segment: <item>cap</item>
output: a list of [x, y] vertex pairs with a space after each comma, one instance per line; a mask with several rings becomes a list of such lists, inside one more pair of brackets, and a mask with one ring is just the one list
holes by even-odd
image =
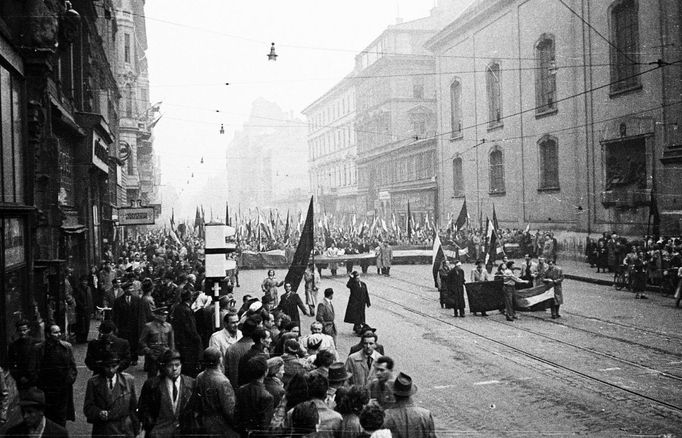
[[346, 370], [343, 362], [335, 362], [329, 366], [328, 379], [329, 383], [337, 383], [346, 381], [350, 377]]
[[260, 310], [262, 308], [263, 304], [261, 301], [255, 301], [250, 305], [248, 310], [251, 312], [256, 312]]
[[319, 349], [322, 343], [323, 339], [319, 334], [311, 334], [307, 339], [307, 345], [306, 345], [308, 349], [315, 350]]
[[22, 406], [28, 406], [45, 407], [45, 397], [44, 392], [36, 387], [32, 387], [26, 390], [21, 391], [19, 405]]
[[285, 341], [284, 348], [286, 352], [294, 354], [298, 353], [300, 349], [300, 346], [297, 340], [293, 339], [289, 339]]
[[359, 277], [359, 273], [356, 271], [352, 271], [350, 275], [350, 277], [356, 278]]
[[151, 311], [155, 314], [168, 315], [169, 313], [169, 311], [167, 307], [163, 306], [158, 306], [160, 307], [156, 307]]

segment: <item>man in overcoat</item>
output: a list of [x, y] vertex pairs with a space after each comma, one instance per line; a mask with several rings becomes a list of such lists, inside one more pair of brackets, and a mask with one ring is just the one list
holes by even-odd
[[198, 375], [196, 381], [195, 394], [198, 400], [197, 410], [204, 437], [227, 438], [238, 438], [239, 434], [235, 431], [234, 420], [234, 412], [236, 401], [235, 394], [232, 386], [227, 378], [220, 369], [222, 359], [220, 350], [214, 347], [209, 347], [204, 350], [202, 361], [207, 369]]
[[131, 358], [129, 341], [116, 336], [116, 327], [113, 322], [109, 320], [105, 320], [100, 325], [98, 329], [99, 333], [98, 339], [89, 342], [86, 354], [85, 361], [86, 366], [96, 374], [100, 373], [101, 360], [108, 352], [112, 352], [116, 354], [118, 362], [118, 372], [122, 372], [129, 367]]
[[148, 379], [144, 384], [141, 390], [138, 408], [139, 417], [145, 431], [145, 436], [151, 438], [163, 438], [180, 436], [181, 420], [187, 410], [189, 401], [195, 388], [195, 379], [182, 374], [182, 365], [180, 353], [176, 350], [166, 350], [160, 358], [161, 370], [161, 375]]
[[21, 407], [23, 421], [15, 426], [11, 427], [4, 436], [9, 437], [19, 437], [23, 438], [37, 436], [34, 431], [42, 429], [42, 437], [57, 438], [68, 438], [69, 436], [67, 431], [63, 426], [59, 425], [47, 418], [45, 414], [46, 402], [44, 393], [36, 387], [32, 387], [21, 392], [19, 404]]
[[458, 316], [458, 311], [460, 317], [465, 317], [464, 308], [465, 310], [464, 292], [465, 274], [461, 266], [461, 262], [457, 261], [454, 268], [450, 270], [446, 278], [447, 293], [445, 299], [446, 308], [452, 307], [454, 310], [454, 316]]
[[332, 337], [336, 346], [337, 329], [335, 323], [335, 313], [332, 301], [334, 292], [332, 288], [327, 288], [324, 292], [324, 300], [318, 304], [316, 316], [316, 320], [322, 324], [322, 333], [323, 333]]
[[412, 400], [412, 396], [417, 390], [416, 385], [413, 385], [412, 380], [409, 376], [401, 372], [396, 378], [393, 384], [393, 391], [396, 403], [385, 411], [384, 427], [390, 429], [393, 438], [436, 438], [434, 422], [431, 412], [424, 408], [416, 406]]
[[88, 276], [83, 275], [79, 279], [79, 283], [74, 289], [73, 295], [76, 303], [76, 323], [75, 327], [76, 341], [78, 343], [86, 343], [89, 330], [90, 319], [94, 309], [92, 291], [88, 283]]
[[112, 352], [106, 352], [99, 361], [98, 366], [99, 372], [88, 380], [85, 397], [83, 411], [88, 422], [93, 424], [92, 436], [108, 436], [135, 437], [139, 433], [140, 425], [137, 416], [137, 399], [134, 376], [118, 370], [119, 360], [116, 354]]
[[561, 268], [557, 266], [554, 261], [550, 259], [547, 263], [548, 267], [543, 281], [554, 287], [554, 300], [551, 309], [551, 315], [552, 319], [560, 318], [559, 310], [560, 306], [563, 302], [562, 283], [564, 279], [564, 276]]
[[36, 386], [44, 392], [45, 400], [45, 416], [61, 426], [65, 426], [67, 420], [75, 421], [75, 411], [73, 397], [73, 385], [78, 375], [71, 344], [61, 339], [61, 328], [54, 323], [47, 326], [46, 340], [36, 346], [34, 357], [30, 368], [32, 375], [36, 376]]
[[185, 288], [181, 295], [181, 302], [173, 309], [173, 313], [171, 319], [171, 324], [173, 328], [175, 346], [182, 356], [183, 360], [183, 374], [194, 377], [198, 374], [199, 357], [202, 350], [202, 342], [201, 337], [197, 329], [194, 312], [191, 310], [192, 296], [191, 290]]
[[382, 245], [381, 251], [382, 267], [382, 274], [386, 276], [390, 276], [390, 271], [392, 263], [392, 249], [388, 242], [389, 241], [384, 241]]
[[369, 308], [371, 305], [366, 284], [360, 280], [360, 275], [357, 271], [353, 271], [351, 274], [346, 286], [350, 289], [350, 294], [344, 318], [344, 322], [353, 324], [353, 329], [356, 334], [360, 335], [360, 330], [365, 322], [365, 307]]
[[300, 297], [295, 290], [293, 291], [290, 283], [285, 283], [284, 286], [285, 290], [285, 294], [281, 296], [279, 304], [274, 310], [280, 310], [291, 318], [292, 322], [295, 322], [300, 328], [300, 315], [298, 311], [299, 309], [307, 316], [309, 316], [309, 309], [304, 306]]
[[131, 353], [131, 366], [136, 366], [138, 357], [138, 344], [141, 331], [146, 321], [141, 300], [137, 295], [133, 294], [134, 286], [132, 282], [128, 282], [123, 286], [124, 294], [115, 300], [112, 313], [112, 320], [118, 329], [118, 335], [129, 342]]

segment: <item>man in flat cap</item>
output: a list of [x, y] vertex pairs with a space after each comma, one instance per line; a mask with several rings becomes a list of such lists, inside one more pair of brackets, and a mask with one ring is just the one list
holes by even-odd
[[166, 350], [175, 348], [174, 333], [171, 324], [166, 321], [169, 312], [166, 307], [158, 307], [153, 310], [153, 320], [145, 325], [140, 336], [139, 344], [141, 353], [145, 356], [144, 370], [147, 371], [148, 378], [155, 377], [159, 371], [159, 366], [158, 361], [162, 353]]
[[42, 390], [32, 387], [21, 392], [19, 404], [22, 412], [23, 421], [7, 431], [5, 437], [69, 438], [67, 430], [62, 426], [45, 417], [45, 396]]

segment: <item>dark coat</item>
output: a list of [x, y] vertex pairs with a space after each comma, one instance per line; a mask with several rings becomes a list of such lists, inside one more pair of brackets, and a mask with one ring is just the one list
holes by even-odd
[[225, 373], [233, 387], [238, 387], [239, 376], [238, 378], [239, 370], [239, 363], [241, 358], [254, 344], [252, 338], [248, 337], [243, 337], [230, 346], [229, 346], [225, 354], [224, 361]]
[[282, 295], [280, 299], [280, 302], [276, 309], [278, 309], [289, 316], [293, 322], [296, 322], [300, 327], [300, 316], [298, 311], [299, 309], [305, 314], [307, 314], [307, 310], [304, 306], [302, 301], [299, 295], [292, 291], [292, 292]]
[[235, 416], [239, 430], [243, 436], [247, 436], [248, 431], [264, 431], [268, 429], [274, 413], [274, 398], [265, 388], [262, 382], [253, 381], [236, 389], [236, 403]]
[[141, 390], [138, 406], [138, 414], [147, 436], [151, 438], [161, 438], [178, 436], [181, 427], [180, 420], [186, 409], [195, 387], [195, 379], [181, 374], [180, 393], [177, 408], [174, 412], [171, 397], [167, 387], [165, 376], [159, 376], [146, 380]]
[[95, 373], [99, 372], [101, 368], [99, 362], [105, 353], [112, 352], [116, 354], [120, 361], [118, 371], [121, 372], [125, 370], [130, 366], [131, 358], [130, 346], [128, 341], [112, 335], [111, 337], [93, 340], [88, 343], [88, 347], [85, 359], [86, 366]]
[[238, 365], [238, 386], [242, 386], [252, 380], [252, 376], [248, 364], [248, 362], [250, 359], [260, 355], [265, 355], [266, 359], [269, 358], [269, 353], [267, 352], [262, 344], [253, 344], [250, 349], [246, 351], [244, 355], [240, 357]]
[[131, 295], [130, 304], [127, 303], [125, 294], [117, 298], [114, 302], [112, 313], [112, 320], [118, 329], [118, 335], [122, 338], [126, 339], [130, 344], [131, 354], [136, 357], [139, 353], [138, 348], [138, 343], [141, 331], [146, 321], [141, 300], [138, 296]]
[[78, 375], [71, 344], [64, 341], [47, 340], [37, 345], [31, 366], [31, 373], [36, 376], [36, 386], [45, 392], [45, 416], [60, 424], [66, 420], [75, 420], [75, 411], [73, 397], [73, 385]]
[[323, 300], [318, 304], [316, 316], [316, 320], [322, 324], [323, 326], [322, 332], [336, 339], [337, 329], [335, 323], [335, 312], [332, 304], [327, 302], [327, 300]]
[[343, 322], [355, 324], [365, 324], [365, 308], [371, 306], [370, 300], [366, 284], [361, 281], [356, 281], [351, 278], [346, 285], [350, 290], [350, 294]]
[[[134, 437], [139, 433], [140, 427], [137, 417], [137, 398], [134, 377], [126, 373], [118, 373], [117, 380], [113, 390], [108, 389], [108, 380], [102, 375], [96, 375], [88, 380], [84, 403], [83, 411], [88, 422], [93, 424], [92, 436], [104, 436], [111, 437], [115, 436], [128, 437]], [[100, 420], [99, 415], [103, 410], [108, 412], [108, 420]]]
[[183, 360], [183, 374], [194, 377], [197, 375], [199, 360], [202, 349], [202, 341], [197, 329], [194, 313], [186, 303], [180, 303], [173, 311], [171, 322], [173, 328], [175, 345], [176, 349], [180, 352]]
[[[46, 418], [46, 422], [42, 437], [45, 438], [68, 438], [69, 436], [67, 430], [63, 427]], [[5, 435], [6, 437], [27, 438], [29, 437], [29, 429], [23, 421], [21, 423], [9, 429]]]
[[392, 407], [385, 410], [385, 418], [383, 427], [390, 429], [393, 438], [436, 438], [434, 422], [432, 415], [428, 410], [413, 405], [411, 401], [398, 402]]
[[446, 308], [453, 308], [459, 310], [463, 310], [465, 307], [464, 295], [465, 273], [460, 267], [454, 267], [448, 274], [446, 281], [447, 293], [444, 298]]
[[203, 433], [205, 437], [227, 438], [238, 437], [239, 435], [234, 428], [234, 412], [236, 401], [234, 390], [228, 379], [218, 370], [213, 370], [209, 369], [199, 374], [196, 380], [195, 392], [198, 402], [197, 409]]
[[33, 383], [35, 376], [30, 373], [30, 365], [36, 341], [37, 340], [30, 338], [21, 338], [14, 341], [9, 345], [7, 356], [7, 366], [10, 373], [14, 379], [19, 389], [24, 389], [30, 387]]

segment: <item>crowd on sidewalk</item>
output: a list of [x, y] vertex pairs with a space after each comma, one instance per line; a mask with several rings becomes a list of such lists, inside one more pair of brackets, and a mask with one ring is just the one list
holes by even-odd
[[[126, 241], [116, 262], [111, 257], [100, 267], [74, 281], [73, 276], [66, 277], [67, 297], [73, 304], [67, 327], [48, 320], [42, 342], [30, 337], [30, 322], [23, 320], [16, 323], [17, 336], [10, 346], [3, 376], [13, 380], [21, 395], [18, 401], [22, 414], [8, 430], [6, 436], [68, 437], [66, 426], [80, 411], [92, 426], [92, 436], [166, 437], [171, 436], [251, 437], [435, 437], [433, 418], [428, 410], [414, 405], [411, 398], [418, 388], [409, 375], [398, 371], [398, 365], [378, 342], [377, 330], [366, 324], [365, 309], [371, 305], [367, 287], [356, 270], [350, 274], [347, 286], [351, 293], [343, 321], [351, 324], [360, 341], [345, 355], [337, 349], [337, 321], [333, 305], [334, 289], [325, 289], [323, 298], [317, 301], [318, 282], [312, 264], [304, 277], [307, 306], [290, 286], [271, 272], [259, 291], [244, 295], [239, 305], [234, 298], [234, 288], [240, 287], [237, 274], [225, 279], [225, 292], [218, 301], [220, 328], [214, 328], [215, 308], [205, 286], [199, 239], [173, 241], [159, 232]], [[74, 400], [74, 385], [78, 371], [71, 341], [88, 344], [85, 364], [91, 373], [83, 400]], [[0, 380], [0, 393], [3, 397], [0, 422], [6, 421], [8, 411], [4, 378]], [[147, 379], [141, 384], [128, 371], [143, 364]], [[300, 312], [315, 318], [307, 334], [302, 333]], [[87, 339], [92, 317], [99, 319], [97, 339]]]

